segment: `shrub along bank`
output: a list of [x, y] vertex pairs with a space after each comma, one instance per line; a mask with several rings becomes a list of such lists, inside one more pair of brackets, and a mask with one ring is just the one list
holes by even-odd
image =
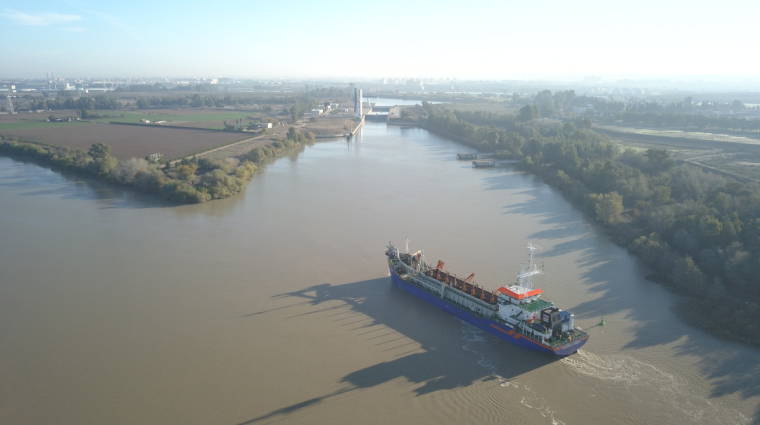
[[654, 279], [688, 296], [684, 311], [692, 322], [716, 334], [760, 346], [760, 185], [743, 183], [672, 160], [667, 151], [651, 149], [645, 152], [621, 149], [590, 129], [588, 122], [564, 122], [537, 120], [527, 110], [514, 115], [454, 111], [443, 105], [424, 104], [426, 116], [420, 124], [434, 132], [450, 136], [480, 150], [497, 153], [501, 157], [518, 159], [523, 168], [542, 177], [546, 182], [560, 189], [566, 198], [591, 217], [618, 243], [626, 247], [652, 270]]
[[258, 147], [241, 157], [221, 160], [197, 159], [187, 159], [172, 167], [163, 167], [159, 164], [138, 158], [119, 160], [111, 154], [109, 147], [101, 143], [95, 144], [86, 152], [78, 149], [9, 140], [0, 140], [0, 153], [13, 157], [20, 158], [94, 177], [149, 193], [157, 194], [169, 200], [179, 203], [198, 203], [216, 199], [226, 198], [242, 191], [258, 168], [268, 162], [307, 144], [313, 143], [315, 136], [290, 128], [286, 138], [268, 145]]

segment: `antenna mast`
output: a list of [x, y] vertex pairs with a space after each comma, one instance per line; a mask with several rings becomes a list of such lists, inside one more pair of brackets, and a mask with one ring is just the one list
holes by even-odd
[[534, 261], [534, 254], [538, 248], [530, 242], [527, 248], [529, 252], [529, 262], [522, 267], [520, 273], [517, 274], [517, 282], [519, 286], [528, 289], [534, 289], [533, 277], [542, 273], [542, 272], [538, 266]]

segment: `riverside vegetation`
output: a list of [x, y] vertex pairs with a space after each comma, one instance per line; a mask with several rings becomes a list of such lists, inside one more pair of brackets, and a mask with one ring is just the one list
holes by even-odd
[[220, 160], [193, 158], [184, 159], [172, 167], [138, 158], [120, 160], [112, 155], [108, 146], [101, 143], [93, 144], [87, 152], [77, 149], [11, 140], [0, 140], [0, 153], [17, 158], [27, 159], [56, 168], [59, 168], [94, 177], [149, 193], [157, 194], [171, 201], [179, 203], [198, 203], [216, 199], [226, 198], [242, 191], [258, 168], [266, 163], [295, 149], [314, 142], [314, 136], [291, 127], [285, 138], [264, 146], [260, 146], [239, 157]]
[[687, 296], [682, 310], [691, 322], [718, 335], [760, 346], [760, 206], [760, 184], [741, 184], [730, 178], [707, 172], [688, 164], [674, 161], [667, 151], [651, 149], [644, 152], [621, 148], [592, 130], [588, 120], [552, 121], [537, 119], [539, 113], [535, 105], [526, 105], [515, 114], [496, 114], [484, 111], [455, 111], [446, 106], [423, 103], [424, 117], [419, 123], [431, 131], [454, 138], [479, 150], [496, 153], [499, 157], [517, 159], [523, 168], [542, 177], [546, 182], [560, 189], [566, 198], [595, 220], [618, 243], [626, 247], [652, 270], [652, 278]]

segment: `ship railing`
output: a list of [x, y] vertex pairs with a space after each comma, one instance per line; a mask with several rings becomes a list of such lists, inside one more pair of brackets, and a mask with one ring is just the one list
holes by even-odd
[[436, 280], [481, 300], [485, 302], [493, 305], [497, 304], [497, 295], [478, 285], [469, 283], [453, 274], [437, 268], [430, 268], [424, 272], [428, 276]]
[[[472, 314], [481, 317], [490, 319], [498, 316], [493, 314], [489, 315], [477, 311], [473, 311], [469, 306], [463, 303], [459, 302], [455, 299], [450, 298], [446, 298], [444, 301], [458, 306], [466, 310]], [[437, 295], [437, 291], [434, 291], [424, 285], [421, 284], [415, 281], [418, 279], [415, 279], [414, 281], [418, 287], [432, 294]]]
[[535, 332], [531, 328], [527, 327], [523, 321], [519, 321], [517, 325], [513, 327], [517, 332], [523, 335], [528, 338], [535, 339], [538, 337]]

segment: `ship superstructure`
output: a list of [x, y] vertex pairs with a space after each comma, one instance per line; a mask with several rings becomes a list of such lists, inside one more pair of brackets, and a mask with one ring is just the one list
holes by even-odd
[[462, 279], [446, 271], [442, 260], [434, 266], [425, 263], [423, 251], [403, 252], [389, 243], [386, 252], [391, 278], [395, 285], [490, 333], [519, 345], [562, 356], [574, 353], [588, 340], [588, 333], [575, 326], [573, 314], [560, 309], [551, 302], [541, 298], [543, 291], [534, 287], [532, 278], [542, 272], [534, 260], [535, 246], [529, 246], [529, 258], [513, 284], [490, 291], [476, 284], [474, 280], [474, 273]]

